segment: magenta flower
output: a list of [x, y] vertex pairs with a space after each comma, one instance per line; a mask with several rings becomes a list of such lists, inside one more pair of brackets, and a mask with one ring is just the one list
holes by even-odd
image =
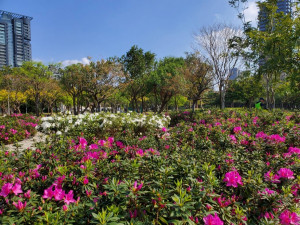
[[70, 203], [75, 203], [76, 202], [74, 198], [73, 197], [73, 190], [70, 190], [68, 194], [65, 195], [64, 200], [64, 204], [65, 202], [68, 206]]
[[30, 199], [31, 195], [30, 197], [31, 190], [28, 190], [24, 195], [24, 197]]
[[52, 189], [52, 186], [50, 187], [49, 188], [44, 190], [44, 195], [42, 197], [46, 199], [51, 199], [53, 197], [54, 193]]
[[21, 185], [17, 183], [14, 185], [10, 183], [7, 183], [3, 185], [0, 193], [0, 196], [6, 197], [7, 196], [12, 192], [16, 195], [20, 194], [18, 193], [23, 193], [21, 189]]
[[237, 141], [236, 137], [233, 135], [229, 135], [230, 138], [233, 143], [236, 143]]
[[238, 133], [243, 130], [242, 129], [239, 125], [239, 127], [234, 127], [233, 130], [234, 133]]
[[162, 132], [167, 132], [167, 128], [163, 127], [162, 130]]
[[63, 210], [65, 213], [68, 209], [67, 205], [63, 205]]
[[80, 137], [79, 140], [79, 144], [80, 144], [82, 148], [86, 148], [87, 144], [88, 144], [86, 140], [86, 139]]
[[90, 150], [94, 150], [99, 148], [100, 147], [96, 144], [91, 144], [89, 147]]
[[242, 178], [237, 171], [230, 171], [232, 172], [227, 172], [225, 175], [225, 177], [223, 181], [227, 183], [226, 186], [229, 186], [238, 187], [238, 185], [239, 183], [242, 187], [243, 185]]
[[295, 177], [293, 175], [293, 171], [289, 170], [291, 169], [285, 168], [281, 168], [277, 173], [279, 177], [279, 178], [294, 179]]
[[26, 206], [27, 202], [26, 201], [23, 203], [19, 200], [18, 199], [18, 203], [13, 202], [13, 204], [20, 212], [23, 211]]
[[280, 179], [279, 181], [280, 177], [276, 174], [275, 175], [270, 171], [268, 171], [268, 172], [264, 174], [264, 176], [265, 180], [273, 183], [280, 183]]
[[55, 187], [55, 189], [53, 193], [54, 199], [57, 201], [63, 200], [65, 195], [65, 191], [64, 191], [61, 189], [57, 187]]
[[277, 134], [274, 134], [267, 137], [267, 139], [271, 141], [271, 143], [275, 144], [284, 143], [285, 141], [285, 137], [281, 137], [281, 136]]
[[134, 184], [133, 188], [131, 189], [135, 192], [141, 190], [142, 186], [143, 188], [143, 183], [142, 183], [139, 185], [137, 185], [137, 181], [135, 181]]
[[280, 214], [279, 219], [280, 219], [280, 223], [283, 225], [299, 225], [300, 219], [300, 217], [294, 212], [290, 212], [289, 210], [285, 210], [284, 212]]
[[257, 140], [259, 138], [264, 139], [268, 137], [268, 135], [261, 131], [262, 132], [258, 132], [256, 135]]
[[288, 149], [288, 153], [292, 154], [296, 154], [300, 155], [300, 148], [295, 147], [291, 147]]
[[222, 225], [224, 224], [222, 220], [218, 217], [217, 213], [215, 213], [214, 216], [211, 214], [203, 218], [204, 224], [207, 225]]
[[21, 185], [16, 183], [12, 188], [12, 192], [16, 195], [20, 194], [18, 193], [23, 193], [23, 191], [21, 189]]
[[89, 183], [89, 181], [87, 177], [85, 177], [83, 181], [84, 186], [85, 185]]
[[136, 152], [136, 156], [137, 155], [141, 157], [143, 157], [145, 153], [144, 152], [142, 149], [138, 149]]
[[3, 185], [1, 190], [0, 195], [1, 196], [5, 197], [9, 195], [13, 186], [13, 184], [9, 183], [7, 183]]

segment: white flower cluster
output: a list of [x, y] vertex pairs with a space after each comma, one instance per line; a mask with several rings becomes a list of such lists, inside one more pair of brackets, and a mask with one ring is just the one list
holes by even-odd
[[42, 123], [37, 129], [44, 133], [49, 133], [55, 131], [59, 135], [63, 133], [67, 132], [74, 128], [79, 128], [85, 126], [89, 126], [98, 127], [102, 129], [114, 126], [115, 127], [137, 127], [158, 128], [167, 127], [170, 121], [170, 117], [166, 116], [151, 114], [124, 113], [119, 113], [115, 114], [111, 113], [104, 113], [91, 113], [76, 115], [67, 115], [48, 117], [44, 117], [41, 119]]

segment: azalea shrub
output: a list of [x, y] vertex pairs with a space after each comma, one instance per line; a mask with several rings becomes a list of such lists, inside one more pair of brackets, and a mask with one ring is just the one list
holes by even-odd
[[189, 121], [179, 119], [176, 125], [168, 127], [153, 127], [144, 133], [118, 131], [114, 137], [110, 136], [88, 140], [85, 135], [74, 138], [67, 133], [60, 135], [54, 133], [46, 143], [39, 143], [36, 150], [27, 149], [22, 152], [0, 152], [1, 163], [0, 168], [0, 224], [7, 224], [175, 224], [225, 224], [299, 224], [300, 179], [300, 133], [299, 114], [288, 112], [253, 112], [241, 111], [203, 111], [193, 115]]
[[35, 117], [30, 115], [16, 114], [11, 114], [13, 115], [2, 117], [0, 117], [0, 143], [3, 144], [9, 144], [17, 142], [35, 135], [36, 131], [37, 133], [36, 127], [38, 126], [39, 120]]
[[76, 115], [58, 115], [50, 117], [45, 117], [41, 118], [42, 124], [38, 129], [42, 132], [47, 134], [51, 133], [55, 133], [59, 135], [63, 134], [63, 135], [67, 134], [69, 136], [76, 137], [80, 135], [84, 134], [86, 138], [90, 140], [95, 137], [99, 137], [112, 136], [118, 135], [125, 131], [130, 132], [136, 134], [144, 134], [149, 131], [152, 131], [158, 128], [167, 127], [170, 121], [170, 117], [162, 115], [157, 115], [150, 113], [145, 114], [131, 113], [117, 113], [117, 114], [101, 112], [102, 113], [91, 113]]

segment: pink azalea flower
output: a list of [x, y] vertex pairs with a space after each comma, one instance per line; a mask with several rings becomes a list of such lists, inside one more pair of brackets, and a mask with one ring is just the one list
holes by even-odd
[[86, 139], [80, 137], [79, 140], [79, 144], [80, 144], [82, 148], [86, 148], [87, 144], [88, 144], [86, 140]]
[[0, 193], [0, 196], [6, 197], [7, 196], [12, 192], [16, 195], [21, 194], [19, 193], [23, 193], [21, 189], [21, 185], [17, 183], [14, 185], [10, 183], [7, 183], [3, 185]]
[[296, 154], [300, 155], [300, 148], [295, 147], [291, 147], [288, 149], [288, 153], [292, 154]]
[[227, 172], [225, 175], [225, 177], [223, 181], [227, 183], [226, 186], [229, 186], [238, 187], [238, 184], [243, 185], [242, 178], [237, 171], [230, 171], [232, 172]]
[[52, 189], [52, 186], [50, 187], [49, 188], [44, 190], [44, 195], [42, 197], [46, 199], [51, 199], [53, 197], [54, 193]]
[[142, 149], [138, 149], [136, 152], [136, 156], [137, 155], [141, 157], [143, 157], [145, 153], [144, 152]]
[[26, 206], [27, 202], [26, 201], [23, 203], [19, 200], [18, 199], [18, 203], [13, 202], [13, 204], [19, 211], [23, 211]]
[[271, 141], [271, 143], [275, 144], [284, 143], [285, 141], [285, 137], [281, 137], [281, 136], [277, 134], [274, 134], [267, 137], [267, 139]]
[[85, 185], [89, 183], [89, 181], [87, 177], [85, 177], [83, 181], [84, 186]]
[[30, 197], [31, 190], [28, 190], [24, 195], [24, 197], [30, 199], [31, 195]]
[[222, 225], [224, 224], [222, 220], [218, 217], [217, 213], [215, 213], [214, 216], [211, 214], [203, 218], [204, 224], [207, 225]]
[[167, 128], [163, 127], [162, 130], [162, 132], [167, 132]]
[[68, 194], [65, 195], [64, 200], [64, 204], [65, 202], [68, 206], [70, 203], [75, 203], [76, 202], [74, 198], [73, 197], [73, 190], [70, 190]]
[[289, 210], [285, 210], [284, 212], [280, 214], [279, 219], [280, 219], [280, 223], [283, 225], [299, 225], [300, 219], [300, 217], [294, 212], [290, 212]]
[[259, 138], [264, 139], [268, 137], [268, 135], [263, 132], [260, 132], [256, 134], [256, 138], [259, 139]]
[[139, 185], [137, 185], [137, 180], [136, 182], [135, 180], [134, 185], [132, 190], [135, 192], [141, 190], [142, 186], [143, 188], [143, 183], [142, 183]]
[[55, 187], [55, 189], [53, 193], [54, 199], [57, 201], [63, 200], [65, 195], [65, 191], [64, 191], [61, 189], [57, 187]]
[[234, 127], [233, 130], [234, 133], [238, 133], [243, 130], [242, 129], [239, 125], [239, 127]]
[[65, 213], [68, 209], [67, 205], [63, 205], [63, 210]]
[[276, 174], [275, 175], [270, 171], [268, 171], [268, 172], [264, 174], [264, 176], [265, 180], [273, 183], [280, 183], [280, 179], [279, 181], [280, 177]]
[[96, 144], [91, 144], [89, 147], [90, 150], [94, 150], [99, 148], [100, 147]]
[[11, 191], [11, 190], [13, 186], [13, 184], [9, 183], [7, 183], [3, 185], [1, 190], [0, 195], [1, 196], [5, 197], [8, 196]]
[[21, 189], [21, 185], [19, 184], [15, 184], [12, 188], [12, 192], [16, 195], [20, 194], [18, 193], [23, 193], [23, 191]]
[[293, 175], [293, 171], [289, 170], [291, 169], [285, 168], [281, 168], [277, 173], [279, 177], [279, 178], [294, 179], [295, 177]]
[[236, 137], [233, 135], [229, 135], [230, 138], [233, 143], [236, 143], [237, 141]]

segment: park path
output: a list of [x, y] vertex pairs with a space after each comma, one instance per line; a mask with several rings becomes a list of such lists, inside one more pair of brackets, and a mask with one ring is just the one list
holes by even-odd
[[[28, 139], [26, 139], [17, 143], [20, 145], [19, 149], [22, 150], [29, 148], [35, 149], [35, 143], [40, 142], [44, 142], [46, 138], [46, 135], [40, 132], [37, 132], [34, 136]], [[16, 146], [15, 148], [14, 144], [8, 144], [10, 145], [5, 145], [6, 150], [11, 151], [16, 150]]]

